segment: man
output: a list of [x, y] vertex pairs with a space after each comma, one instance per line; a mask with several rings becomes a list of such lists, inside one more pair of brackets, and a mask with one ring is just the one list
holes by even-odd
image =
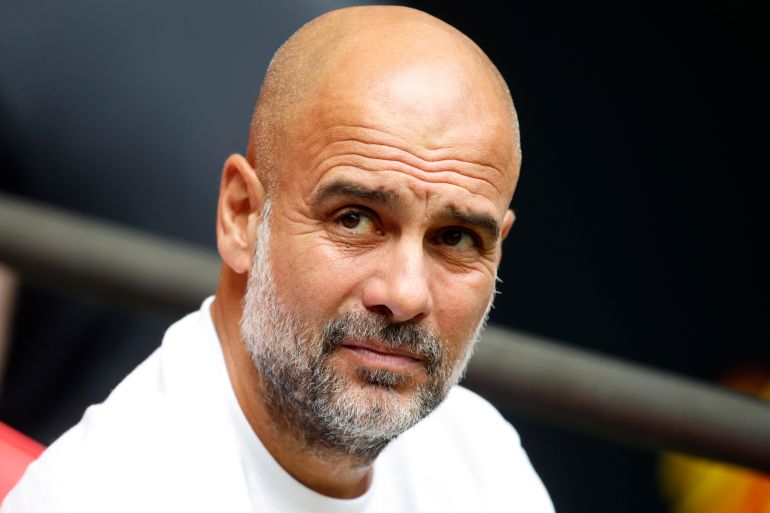
[[6, 500], [3, 511], [442, 511], [553, 511], [549, 499], [520, 446], [516, 433], [485, 401], [455, 385], [464, 370], [492, 302], [502, 243], [514, 220], [509, 206], [520, 164], [516, 115], [505, 83], [486, 55], [460, 32], [421, 12], [397, 7], [362, 7], [331, 12], [307, 24], [279, 49], [268, 69], [254, 115], [247, 156], [232, 155], [223, 166], [216, 233], [223, 266], [215, 298], [169, 329], [160, 348], [119, 385], [105, 403], [89, 409], [81, 422], [50, 447]]

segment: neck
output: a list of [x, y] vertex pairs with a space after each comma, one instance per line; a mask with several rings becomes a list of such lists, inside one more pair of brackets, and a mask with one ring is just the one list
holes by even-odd
[[321, 494], [337, 498], [352, 498], [362, 495], [368, 488], [372, 477], [371, 461], [325, 448], [310, 447], [305, 443], [303, 434], [275, 417], [268, 405], [265, 384], [252, 362], [251, 356], [240, 334], [240, 321], [242, 313], [241, 301], [246, 281], [244, 275], [237, 275], [228, 269], [223, 269], [214, 302], [211, 307], [212, 318], [222, 347], [229, 378], [239, 404], [251, 427], [272, 456], [287, 472], [304, 485]]

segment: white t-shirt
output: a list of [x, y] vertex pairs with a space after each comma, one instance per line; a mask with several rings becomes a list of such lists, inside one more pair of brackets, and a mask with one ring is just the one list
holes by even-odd
[[554, 511], [550, 499], [521, 447], [518, 435], [491, 405], [467, 389], [456, 387], [433, 413], [388, 446], [375, 461], [371, 487], [363, 496], [350, 500], [333, 499], [314, 492], [296, 481], [274, 460], [251, 429], [235, 398], [209, 310], [211, 297], [196, 311], [169, 327], [161, 347], [124, 379], [103, 404], [89, 407], [81, 421], [50, 446], [30, 468], [2, 505], [2, 513], [207, 512], [245, 513], [250, 512], [293, 513], [493, 512], [542, 513]]

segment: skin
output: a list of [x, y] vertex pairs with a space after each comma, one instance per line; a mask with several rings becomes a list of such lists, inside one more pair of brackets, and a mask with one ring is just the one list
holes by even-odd
[[[275, 459], [300, 482], [323, 494], [346, 499], [364, 493], [371, 480], [371, 463], [306, 449], [293, 432], [278, 429], [259, 395], [260, 379], [238, 328], [263, 205], [269, 191], [272, 201], [270, 256], [280, 302], [321, 326], [337, 313], [367, 310], [385, 314], [391, 322], [419, 322], [443, 337], [447, 358], [458, 359], [492, 299], [503, 240], [515, 219], [508, 207], [518, 177], [520, 158], [515, 115], [502, 79], [483, 53], [469, 40], [454, 29], [419, 11], [396, 7], [361, 7], [332, 12], [313, 21], [290, 40], [287, 64], [274, 82], [282, 87], [265, 86], [261, 94], [247, 157], [232, 155], [225, 164], [221, 183], [217, 226], [218, 248], [224, 261], [212, 313], [236, 397], [252, 427]], [[406, 356], [375, 353], [354, 348], [337, 350], [330, 362], [354, 386], [363, 386], [355, 370], [360, 366], [401, 370], [419, 383], [426, 379], [424, 366]], [[320, 53], [324, 59], [315, 76], [292, 60]], [[394, 391], [368, 387], [367, 394], [394, 394], [407, 399], [414, 386], [402, 385]]]

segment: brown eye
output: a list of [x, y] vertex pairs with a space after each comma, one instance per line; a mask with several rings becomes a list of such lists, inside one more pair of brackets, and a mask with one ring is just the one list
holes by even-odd
[[361, 222], [361, 215], [357, 213], [350, 212], [342, 216], [340, 220], [341, 223], [345, 228], [352, 229], [356, 228]]
[[460, 243], [462, 239], [463, 233], [458, 230], [447, 230], [442, 233], [442, 241], [446, 244], [450, 246], [454, 246]]
[[368, 214], [358, 211], [349, 211], [341, 214], [335, 221], [337, 223], [345, 230], [351, 233], [360, 234], [371, 234], [376, 232], [376, 223]]
[[441, 242], [446, 245], [456, 249], [468, 249], [479, 246], [478, 245], [475, 238], [469, 233], [463, 230], [457, 229], [447, 229], [440, 234]]

